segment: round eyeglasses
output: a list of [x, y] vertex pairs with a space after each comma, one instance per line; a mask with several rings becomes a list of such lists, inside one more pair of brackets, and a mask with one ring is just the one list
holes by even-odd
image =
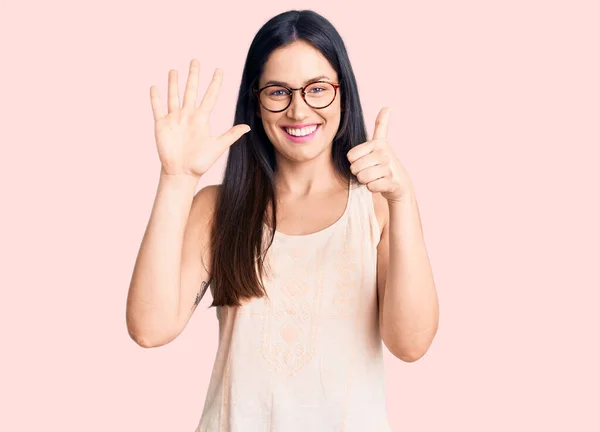
[[273, 112], [280, 112], [286, 110], [291, 104], [294, 91], [301, 90], [301, 94], [304, 101], [312, 108], [317, 109], [321, 109], [325, 108], [333, 103], [341, 83], [334, 83], [326, 81], [316, 81], [299, 88], [290, 88], [282, 85], [274, 84], [269, 85], [257, 90], [253, 90], [261, 106], [268, 111]]

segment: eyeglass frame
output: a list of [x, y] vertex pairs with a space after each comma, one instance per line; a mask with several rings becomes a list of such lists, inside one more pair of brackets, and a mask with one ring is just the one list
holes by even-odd
[[[341, 85], [341, 81], [336, 83], [324, 80], [318, 80], [306, 84], [305, 86], [297, 88], [291, 88], [281, 84], [270, 84], [259, 89], [253, 89], [254, 94], [256, 97], [260, 105], [266, 110], [270, 112], [277, 113], [282, 112], [289, 108], [293, 100], [294, 95], [294, 91], [302, 90], [301, 94], [304, 101], [310, 108], [315, 109], [322, 109], [326, 108], [332, 104], [337, 96], [337, 90]], [[331, 102], [325, 106], [317, 108], [312, 106], [307, 102], [305, 97], [306, 95], [305, 89], [309, 86], [318, 83], [326, 83], [332, 85], [334, 88], [334, 96]], [[282, 87], [289, 91], [290, 97], [288, 104], [285, 108], [276, 111], [266, 108], [262, 103], [260, 99], [260, 94], [265, 88], [274, 87]]]

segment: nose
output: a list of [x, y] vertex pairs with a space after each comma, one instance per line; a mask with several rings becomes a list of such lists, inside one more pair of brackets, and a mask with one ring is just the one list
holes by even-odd
[[286, 112], [287, 117], [296, 120], [300, 120], [307, 117], [312, 109], [304, 100], [301, 93], [302, 89], [296, 89], [292, 91], [292, 100]]

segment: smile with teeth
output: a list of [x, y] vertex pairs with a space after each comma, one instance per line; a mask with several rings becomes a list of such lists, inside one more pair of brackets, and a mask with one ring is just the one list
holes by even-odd
[[315, 131], [317, 129], [318, 125], [311, 125], [313, 126], [305, 127], [300, 129], [288, 128], [284, 128], [284, 129], [288, 134], [299, 137], [308, 135]]

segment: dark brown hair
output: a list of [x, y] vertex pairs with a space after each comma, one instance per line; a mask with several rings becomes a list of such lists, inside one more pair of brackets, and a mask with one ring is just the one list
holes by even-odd
[[[236, 107], [234, 124], [248, 124], [252, 129], [230, 147], [223, 179], [217, 198], [211, 240], [212, 253], [211, 284], [213, 299], [211, 306], [239, 306], [243, 300], [265, 296], [266, 292], [262, 280], [265, 270], [265, 255], [274, 240], [271, 234], [268, 244], [263, 244], [264, 224], [267, 218], [272, 230], [276, 230], [276, 203], [274, 182], [275, 162], [275, 150], [265, 132], [257, 112], [257, 101], [253, 93], [257, 86], [265, 64], [272, 51], [298, 40], [306, 41], [320, 51], [336, 71], [341, 84], [340, 93], [342, 108], [340, 126], [332, 144], [332, 159], [337, 175], [348, 182], [357, 183], [356, 177], [352, 174], [346, 154], [354, 146], [366, 141], [366, 129], [355, 78], [343, 40], [332, 24], [318, 13], [308, 10], [292, 10], [273, 17], [258, 31], [249, 49], [243, 71]], [[265, 215], [269, 204], [271, 204], [271, 215]]]

